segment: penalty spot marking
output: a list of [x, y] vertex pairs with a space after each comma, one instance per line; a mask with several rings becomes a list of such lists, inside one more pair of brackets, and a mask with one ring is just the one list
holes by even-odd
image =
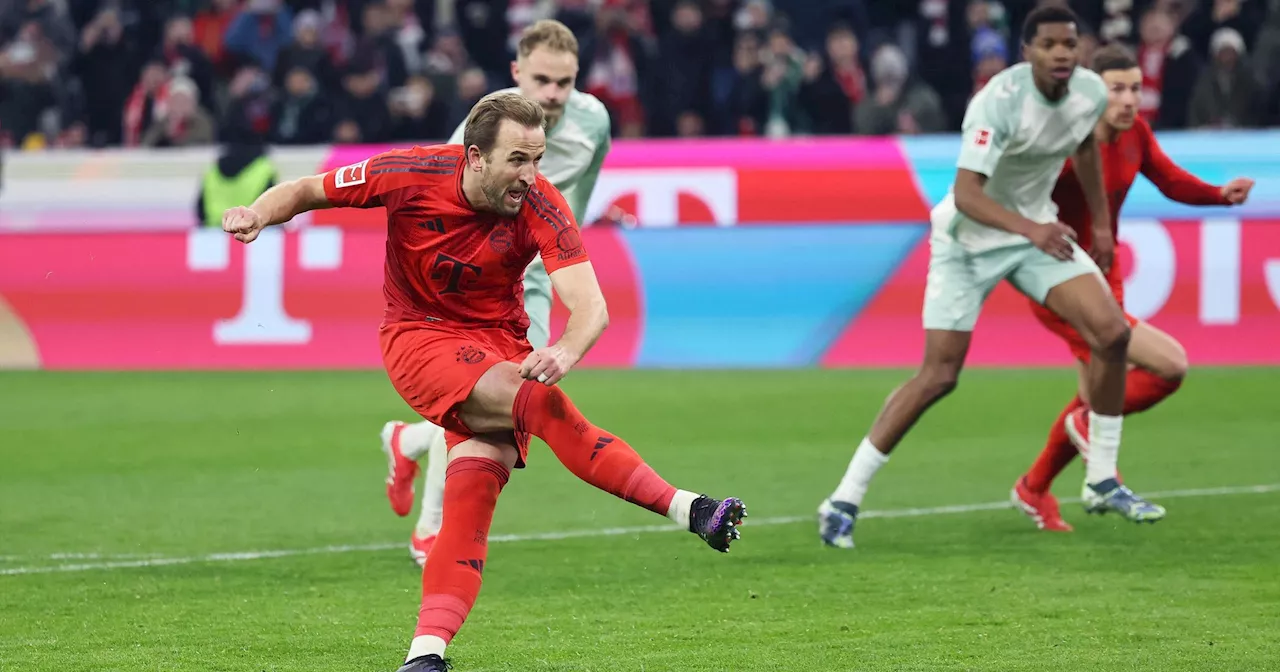
[[[28, 566], [0, 569], [0, 575], [22, 575], [158, 567], [199, 563], [248, 561], [286, 557], [386, 551], [406, 548], [404, 542], [360, 545], [335, 545], [312, 548], [233, 552], [171, 557], [157, 556], [59, 553], [43, 557], [50, 560], [99, 559], [103, 561], [39, 566]], [[684, 531], [679, 527], [667, 524], [524, 534], [492, 535], [490, 543], [546, 541], [629, 535], [645, 533]], [[1013, 508], [1009, 501], [931, 507], [865, 511], [859, 514], [859, 518], [900, 518], [960, 514]], [[1145, 493], [1148, 498], [1159, 499], [1195, 498], [1280, 492], [1280, 483], [1264, 485], [1175, 490]], [[747, 528], [784, 525], [814, 521], [815, 514], [748, 519]], [[1065, 498], [1059, 501], [1065, 504], [1080, 503], [1080, 498]], [[9, 559], [22, 556], [0, 556]]]

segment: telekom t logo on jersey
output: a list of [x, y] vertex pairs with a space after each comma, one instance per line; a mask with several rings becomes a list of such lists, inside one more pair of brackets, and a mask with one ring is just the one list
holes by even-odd
[[[230, 265], [232, 245], [244, 252], [243, 297], [239, 311], [233, 318], [218, 320], [213, 324], [213, 341], [220, 345], [271, 344], [305, 344], [311, 340], [312, 329], [309, 321], [287, 315], [284, 304], [286, 257], [286, 235], [276, 227], [263, 231], [253, 243], [245, 246], [235, 242], [228, 234], [216, 229], [198, 229], [188, 233], [187, 254], [187, 268], [197, 272], [225, 271]], [[297, 236], [298, 265], [305, 271], [329, 271], [338, 269], [342, 263], [342, 230], [336, 227], [309, 227], [301, 230]], [[364, 180], [362, 167], [358, 175], [347, 175], [352, 179]]]

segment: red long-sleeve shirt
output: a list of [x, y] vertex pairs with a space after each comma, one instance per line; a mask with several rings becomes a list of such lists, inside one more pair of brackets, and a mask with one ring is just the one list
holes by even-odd
[[[1139, 117], [1133, 127], [1118, 134], [1112, 141], [1101, 144], [1104, 184], [1110, 208], [1112, 234], [1116, 234], [1118, 217], [1125, 198], [1140, 171], [1170, 200], [1191, 205], [1226, 205], [1221, 188], [1204, 182], [1176, 164], [1162, 151], [1148, 123]], [[1072, 162], [1067, 160], [1053, 194], [1053, 199], [1059, 210], [1059, 220], [1077, 231], [1079, 244], [1089, 250], [1092, 242], [1091, 215]], [[1113, 264], [1110, 275], [1114, 284], [1122, 280], [1119, 269]]]

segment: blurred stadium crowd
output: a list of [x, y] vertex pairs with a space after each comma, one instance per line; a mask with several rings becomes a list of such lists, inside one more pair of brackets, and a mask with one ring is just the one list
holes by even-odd
[[1144, 73], [1144, 114], [1158, 128], [1280, 126], [1280, 0], [674, 0], [0, 0], [0, 142], [9, 147], [191, 146], [254, 137], [278, 144], [443, 140], [482, 94], [510, 84], [509, 64], [520, 29], [541, 18], [557, 18], [575, 30], [582, 48], [578, 88], [597, 95], [610, 110], [616, 136], [659, 136], [930, 133], [957, 130], [969, 97], [993, 74], [1019, 58], [1017, 29], [1026, 13], [1041, 4], [1068, 4], [1082, 16], [1086, 55], [1101, 42], [1120, 41], [1134, 46]]

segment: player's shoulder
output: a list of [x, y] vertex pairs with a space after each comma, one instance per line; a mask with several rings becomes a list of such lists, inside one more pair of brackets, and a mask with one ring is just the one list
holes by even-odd
[[1069, 83], [1070, 90], [1081, 93], [1095, 99], [1107, 97], [1107, 85], [1100, 75], [1092, 70], [1081, 66], [1076, 66]]
[[382, 176], [400, 181], [411, 180], [417, 182], [429, 182], [443, 177], [456, 176], [460, 168], [463, 154], [461, 145], [446, 144], [392, 149], [370, 158], [367, 164], [367, 171], [370, 176]]
[[994, 75], [975, 95], [971, 103], [989, 109], [1000, 107], [1012, 107], [1018, 105], [1020, 100], [1029, 93], [1028, 86], [1035, 86], [1030, 74], [1030, 66], [1025, 63], [1020, 63], [1007, 68]]
[[592, 94], [575, 89], [570, 94], [566, 102], [566, 112], [572, 115], [579, 124], [585, 127], [600, 128], [608, 128], [610, 121], [608, 110], [601, 100]]
[[538, 173], [535, 183], [530, 189], [526, 201], [526, 207], [522, 209], [522, 215], [529, 220], [542, 223], [549, 223], [557, 230], [573, 221], [571, 212], [564, 197], [557, 187], [547, 178], [542, 173]]

